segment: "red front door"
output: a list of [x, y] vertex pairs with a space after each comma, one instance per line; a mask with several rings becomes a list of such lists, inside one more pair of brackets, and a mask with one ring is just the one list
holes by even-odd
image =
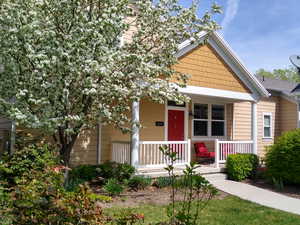
[[176, 110], [168, 110], [168, 141], [184, 141], [184, 111]]

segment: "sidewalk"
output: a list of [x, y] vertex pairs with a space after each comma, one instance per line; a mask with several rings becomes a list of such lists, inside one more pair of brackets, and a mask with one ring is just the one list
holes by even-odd
[[246, 200], [265, 206], [296, 214], [300, 215], [300, 199], [293, 198], [280, 194], [267, 190], [250, 185], [238, 182], [222, 179], [215, 179], [212, 177], [207, 177], [208, 180], [218, 189], [225, 192], [238, 197], [242, 199]]

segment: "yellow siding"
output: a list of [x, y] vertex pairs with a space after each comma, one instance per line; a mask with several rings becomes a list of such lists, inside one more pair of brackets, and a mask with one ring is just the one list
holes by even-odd
[[136, 18], [132, 17], [128, 17], [127, 19], [126, 17], [126, 21], [129, 25], [130, 23], [130, 26], [127, 32], [125, 32], [124, 37], [124, 41], [127, 42], [131, 42], [132, 40], [132, 38], [134, 34], [137, 30], [136, 25], [135, 27], [134, 20]]
[[[258, 154], [262, 157], [264, 156], [266, 147], [274, 143], [274, 139], [278, 136], [280, 131], [279, 124], [279, 118], [280, 120], [279, 111], [279, 97], [271, 97], [269, 98], [265, 98], [257, 103], [257, 125], [258, 141], [257, 139], [258, 147], [257, 145], [258, 150]], [[234, 131], [233, 140], [252, 140], [251, 131], [252, 127], [251, 122], [251, 102], [243, 102], [239, 103], [234, 103]], [[272, 134], [273, 138], [269, 139], [263, 137], [263, 113], [272, 113]]]
[[[257, 109], [257, 113], [258, 113], [257, 117], [258, 123], [258, 153], [260, 157], [264, 157], [266, 151], [266, 147], [272, 145], [277, 136], [279, 135], [280, 131], [279, 123], [280, 119], [280, 113], [279, 109], [280, 109], [279, 101], [279, 97], [272, 97], [268, 98], [265, 98], [258, 102]], [[272, 115], [272, 138], [264, 138], [263, 135], [263, 113], [271, 113]]]
[[251, 103], [249, 102], [241, 102], [239, 103], [234, 103], [234, 129], [233, 140], [251, 140]]
[[213, 49], [212, 47], [208, 45], [202, 45], [188, 53], [184, 56], [180, 58], [179, 63], [174, 66], [174, 69], [180, 72], [191, 75], [191, 76], [188, 82], [189, 85], [219, 89], [239, 92], [250, 93], [249, 89], [242, 82]]
[[[143, 126], [140, 132], [140, 141], [162, 141], [165, 139], [164, 132], [165, 126], [161, 127], [155, 126], [155, 121], [165, 121], [165, 105], [151, 102], [147, 100], [142, 100], [140, 106], [140, 118], [142, 126]], [[111, 143], [115, 141], [125, 141], [130, 142], [130, 134], [124, 134], [119, 130], [110, 126], [102, 126], [102, 161], [106, 161], [111, 159]]]
[[74, 165], [83, 164], [97, 164], [97, 137], [98, 133], [96, 128], [91, 130], [86, 130], [81, 133], [77, 141], [76, 142], [71, 155], [71, 165], [76, 166]]
[[281, 134], [284, 132], [295, 129], [297, 128], [298, 118], [297, 112], [298, 114], [297, 104], [287, 100], [283, 98], [280, 98], [280, 132]]

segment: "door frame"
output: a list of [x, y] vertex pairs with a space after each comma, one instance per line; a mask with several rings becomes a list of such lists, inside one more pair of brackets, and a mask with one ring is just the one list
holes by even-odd
[[165, 141], [168, 141], [168, 110], [173, 110], [184, 111], [184, 140], [187, 141], [188, 139], [188, 125], [189, 105], [187, 102], [185, 107], [172, 106], [168, 106], [168, 104], [166, 101], [165, 106], [165, 137]]

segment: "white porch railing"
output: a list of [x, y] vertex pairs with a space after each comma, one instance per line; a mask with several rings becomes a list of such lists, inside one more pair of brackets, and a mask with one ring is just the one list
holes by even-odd
[[249, 153], [254, 153], [253, 148], [253, 141], [219, 141], [217, 138], [215, 141], [215, 159], [216, 167], [219, 167], [219, 163], [225, 163], [228, 155], [233, 154], [240, 153], [244, 154]]
[[178, 160], [176, 160], [175, 165], [183, 165], [189, 163], [191, 160], [191, 141], [189, 140], [187, 141], [141, 141], [140, 143], [139, 156], [139, 167], [164, 167], [169, 161], [163, 154], [160, 150], [160, 147], [166, 145], [175, 152], [177, 153]]
[[112, 145], [112, 161], [119, 163], [126, 163], [130, 164], [131, 158], [131, 146], [130, 142], [113, 142]]
[[[178, 158], [175, 163], [175, 165], [183, 165], [189, 163], [191, 160], [191, 141], [190, 140], [186, 141], [139, 141], [139, 167], [164, 167], [169, 161], [163, 154], [160, 150], [160, 147], [166, 145], [176, 153]], [[120, 163], [130, 163], [131, 159], [131, 146], [130, 142], [112, 142], [112, 161]]]

